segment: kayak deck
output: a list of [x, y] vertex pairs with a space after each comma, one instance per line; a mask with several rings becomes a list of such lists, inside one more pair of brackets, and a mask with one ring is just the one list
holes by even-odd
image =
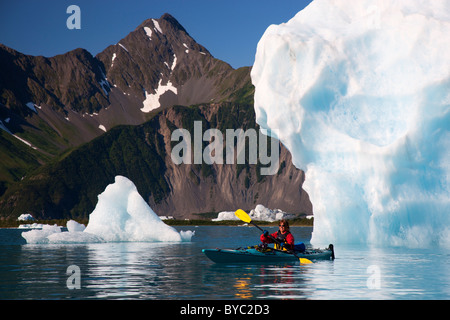
[[268, 248], [263, 249], [257, 246], [244, 248], [232, 249], [202, 249], [203, 253], [211, 260], [216, 263], [245, 263], [290, 262], [297, 262], [299, 258], [305, 258], [311, 260], [330, 260], [334, 259], [334, 249], [332, 244], [326, 249], [308, 249], [303, 252], [296, 252], [297, 258], [291, 253], [284, 251]]

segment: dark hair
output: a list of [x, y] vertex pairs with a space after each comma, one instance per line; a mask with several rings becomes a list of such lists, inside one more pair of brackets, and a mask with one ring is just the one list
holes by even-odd
[[285, 230], [287, 231], [290, 231], [289, 224], [287, 220], [283, 219], [281, 221], [280, 219], [279, 226], [282, 222], [285, 226]]

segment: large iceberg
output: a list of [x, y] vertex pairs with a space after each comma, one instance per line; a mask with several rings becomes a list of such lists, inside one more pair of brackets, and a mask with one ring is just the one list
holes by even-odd
[[57, 226], [45, 226], [40, 230], [32, 230], [27, 232], [23, 232], [22, 235], [27, 241], [27, 243], [70, 243], [103, 242], [175, 242], [190, 241], [194, 233], [191, 231], [183, 231], [179, 232], [172, 227], [165, 224], [154, 212], [140, 195], [134, 183], [127, 178], [122, 176], [116, 176], [114, 183], [107, 186], [103, 193], [98, 196], [98, 202], [96, 207], [90, 215], [87, 227], [85, 227], [72, 220], [68, 221], [67, 226], [68, 232], [62, 232], [61, 228]]
[[292, 153], [294, 165], [306, 171], [306, 181], [304, 185], [314, 206], [314, 222], [313, 243], [365, 243], [421, 247], [432, 245], [450, 246], [450, 11], [450, 0], [406, 0], [402, 1], [384, 0], [315, 0], [285, 24], [269, 26], [259, 42], [251, 77], [255, 88], [255, 110], [258, 124], [267, 129], [277, 129], [278, 137]]

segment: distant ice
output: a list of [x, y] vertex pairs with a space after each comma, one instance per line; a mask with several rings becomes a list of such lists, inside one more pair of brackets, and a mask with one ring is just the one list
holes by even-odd
[[20, 221], [31, 221], [35, 220], [33, 216], [31, 214], [27, 213], [28, 214], [21, 214], [18, 218], [17, 220]]
[[[259, 221], [270, 221], [268, 222], [278, 221], [282, 219], [291, 219], [295, 217], [295, 215], [285, 212], [279, 209], [269, 209], [259, 203], [255, 208], [250, 211], [249, 215], [252, 220]], [[225, 211], [219, 213], [217, 218], [211, 220], [215, 221], [238, 220], [240, 219], [236, 216], [234, 211]]]

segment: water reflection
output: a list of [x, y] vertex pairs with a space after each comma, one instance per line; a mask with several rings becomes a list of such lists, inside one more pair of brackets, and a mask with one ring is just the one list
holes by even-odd
[[251, 279], [250, 277], [246, 277], [244, 278], [237, 278], [234, 287], [236, 290], [235, 297], [239, 299], [251, 299], [254, 297], [251, 290], [250, 289], [250, 283]]
[[[310, 265], [291, 264], [279, 265], [222, 265], [213, 263], [200, 251], [204, 248], [219, 247], [235, 247], [245, 244], [254, 244], [254, 229], [249, 228], [223, 227], [218, 228], [204, 227], [196, 229], [196, 235], [191, 243], [105, 243], [50, 245], [2, 245], [0, 249], [0, 299], [422, 299], [448, 299], [450, 295], [450, 254], [437, 250], [409, 250], [402, 248], [370, 248], [358, 246], [337, 246], [336, 261], [318, 261]], [[72, 265], [78, 265], [81, 275], [81, 290], [71, 290], [67, 288], [67, 268]], [[380, 288], [368, 288], [368, 279], [373, 274], [368, 272], [370, 266], [377, 266], [380, 278]]]

